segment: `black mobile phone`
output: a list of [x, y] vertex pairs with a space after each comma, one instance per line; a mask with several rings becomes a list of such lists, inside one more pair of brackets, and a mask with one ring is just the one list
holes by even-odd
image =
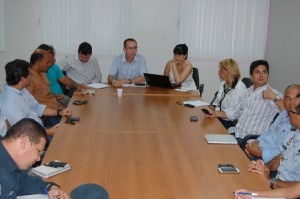
[[196, 122], [197, 120], [198, 122], [198, 117], [196, 116], [190, 116], [190, 121]]
[[210, 115], [212, 114], [206, 109], [201, 109], [205, 114]]
[[141, 83], [135, 83], [135, 86], [145, 86], [147, 84], [143, 82], [139, 82]]
[[71, 116], [69, 119], [71, 121], [80, 121], [80, 117]]
[[191, 108], [194, 108], [195, 106], [191, 104], [185, 104], [183, 105]]
[[56, 168], [61, 167], [63, 167], [68, 163], [64, 162], [53, 161], [49, 162], [47, 165], [46, 163], [47, 166]]
[[87, 101], [85, 100], [77, 100], [73, 101], [73, 104], [76, 105], [80, 105], [87, 104]]

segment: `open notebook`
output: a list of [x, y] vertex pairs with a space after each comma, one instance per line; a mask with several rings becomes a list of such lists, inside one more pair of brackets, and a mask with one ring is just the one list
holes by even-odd
[[45, 165], [41, 165], [37, 167], [31, 169], [31, 172], [44, 178], [48, 178], [61, 173], [67, 171], [71, 169], [71, 166], [68, 164], [67, 164], [63, 167], [58, 167], [56, 168]]
[[213, 134], [205, 134], [205, 138], [209, 144], [237, 144], [237, 141], [233, 135], [229, 135]]

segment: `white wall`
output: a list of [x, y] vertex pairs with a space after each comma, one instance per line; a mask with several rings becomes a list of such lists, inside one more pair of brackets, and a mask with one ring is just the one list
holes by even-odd
[[[179, 12], [180, 0], [166, 0], [162, 1], [158, 0], [132, 0], [131, 28], [132, 36], [137, 39], [139, 48], [139, 53], [143, 54], [146, 58], [149, 72], [162, 74], [166, 62], [172, 58], [172, 51], [175, 45], [178, 44], [179, 32]], [[272, 11], [267, 57], [271, 64], [271, 85], [276, 88], [283, 89], [287, 84], [282, 84], [280, 79], [289, 79], [296, 76], [296, 61], [299, 60], [299, 51], [296, 44], [299, 46], [299, 40], [290, 39], [291, 35], [299, 35], [299, 14], [293, 11], [299, 9], [299, 0], [293, 0], [283, 1], [277, 0], [272, 0], [271, 13]], [[5, 76], [4, 67], [7, 62], [18, 58], [28, 60], [32, 51], [41, 43], [39, 20], [40, 12], [40, 0], [28, 0], [24, 1], [18, 0], [4, 0], [6, 48], [5, 52], [0, 54], [0, 86], [5, 82]], [[199, 67], [200, 79], [201, 83], [205, 83], [204, 94], [204, 99], [208, 101], [212, 98], [220, 83], [217, 74], [218, 66], [218, 62], [226, 57], [213, 59], [199, 58], [194, 58], [190, 57], [189, 59], [195, 67]], [[98, 57], [103, 75], [103, 81], [106, 81], [108, 71], [114, 55], [108, 56], [98, 55], [95, 51], [94, 54]], [[243, 76], [248, 76], [248, 69], [252, 60], [237, 60]], [[298, 27], [284, 27], [284, 31], [282, 31], [283, 25], [277, 25], [277, 21], [289, 20], [291, 17], [296, 19], [294, 23], [298, 23]], [[286, 46], [276, 41], [278, 40], [285, 40]], [[282, 54], [292, 56], [293, 59], [289, 58], [283, 58]], [[285, 72], [286, 65], [291, 72]], [[294, 29], [296, 29], [298, 34], [294, 34]], [[281, 5], [285, 11], [281, 11]], [[74, 53], [78, 50], [74, 48]], [[60, 59], [62, 55], [56, 57]], [[285, 23], [286, 26], [291, 23]], [[122, 43], [119, 47], [122, 48]], [[292, 44], [293, 48], [289, 47]], [[285, 71], [282, 77], [283, 70]], [[284, 35], [288, 33], [287, 37]]]
[[275, 88], [283, 92], [286, 87], [291, 84], [296, 83], [300, 84], [300, 13], [299, 15], [300, 7], [300, 0], [290, 0], [286, 1], [278, 0], [271, 0], [271, 8], [269, 28], [268, 40], [266, 52], [266, 58], [270, 63], [270, 84]]

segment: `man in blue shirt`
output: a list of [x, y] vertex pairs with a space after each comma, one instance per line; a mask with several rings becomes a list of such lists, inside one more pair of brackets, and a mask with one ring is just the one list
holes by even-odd
[[[300, 85], [289, 85], [285, 90], [283, 102], [285, 110], [282, 111], [271, 126], [261, 135], [259, 136], [257, 140], [253, 142], [246, 145], [245, 151], [251, 156], [259, 158], [262, 158], [265, 163], [269, 162], [269, 161], [282, 152], [282, 148], [281, 147], [292, 126], [290, 122], [289, 116], [287, 112], [291, 110], [291, 103], [292, 101], [300, 91]], [[274, 92], [273, 95], [277, 95]]]
[[35, 162], [40, 161], [40, 157], [44, 150], [47, 138], [47, 135], [43, 127], [33, 119], [25, 118], [18, 122], [9, 129], [4, 137], [0, 142], [0, 199], [14, 199], [18, 196], [37, 194], [48, 194], [49, 198], [54, 198], [67, 199], [68, 197], [66, 193], [56, 184], [52, 182], [44, 182], [41, 177], [35, 175], [29, 174], [26, 170], [32, 166]]
[[147, 71], [147, 69], [146, 62], [144, 56], [137, 54], [137, 43], [135, 39], [129, 38], [124, 41], [123, 46], [124, 54], [119, 55], [114, 58], [112, 65], [109, 72], [108, 79], [108, 83], [114, 85], [112, 86], [120, 87], [125, 84], [138, 83], [145, 82], [144, 73], [148, 72]]

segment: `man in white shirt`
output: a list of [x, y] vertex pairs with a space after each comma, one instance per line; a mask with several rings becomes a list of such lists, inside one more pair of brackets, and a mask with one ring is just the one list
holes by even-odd
[[62, 60], [58, 62], [57, 63], [61, 70], [66, 72], [67, 76], [79, 84], [87, 85], [93, 83], [97, 83], [101, 82], [102, 78], [102, 76], [97, 58], [93, 56], [92, 55], [92, 47], [89, 43], [85, 42], [84, 42], [79, 45], [78, 51], [78, 55], [68, 56], [66, 57]]
[[247, 91], [244, 98], [239, 105], [234, 108], [223, 111], [218, 111], [214, 112], [210, 110], [212, 114], [210, 117], [214, 117], [227, 118], [231, 120], [238, 119], [238, 122], [235, 127], [234, 132], [235, 136], [240, 143], [245, 136], [251, 134], [259, 135], [263, 132], [269, 127], [275, 116], [280, 111], [276, 103], [282, 98], [282, 94], [275, 90], [273, 90], [276, 94], [275, 99], [265, 99], [263, 96], [264, 91], [271, 87], [267, 84], [269, 75], [269, 65], [267, 61], [263, 60], [258, 60], [251, 63], [250, 68], [250, 74], [253, 81], [253, 85]]

